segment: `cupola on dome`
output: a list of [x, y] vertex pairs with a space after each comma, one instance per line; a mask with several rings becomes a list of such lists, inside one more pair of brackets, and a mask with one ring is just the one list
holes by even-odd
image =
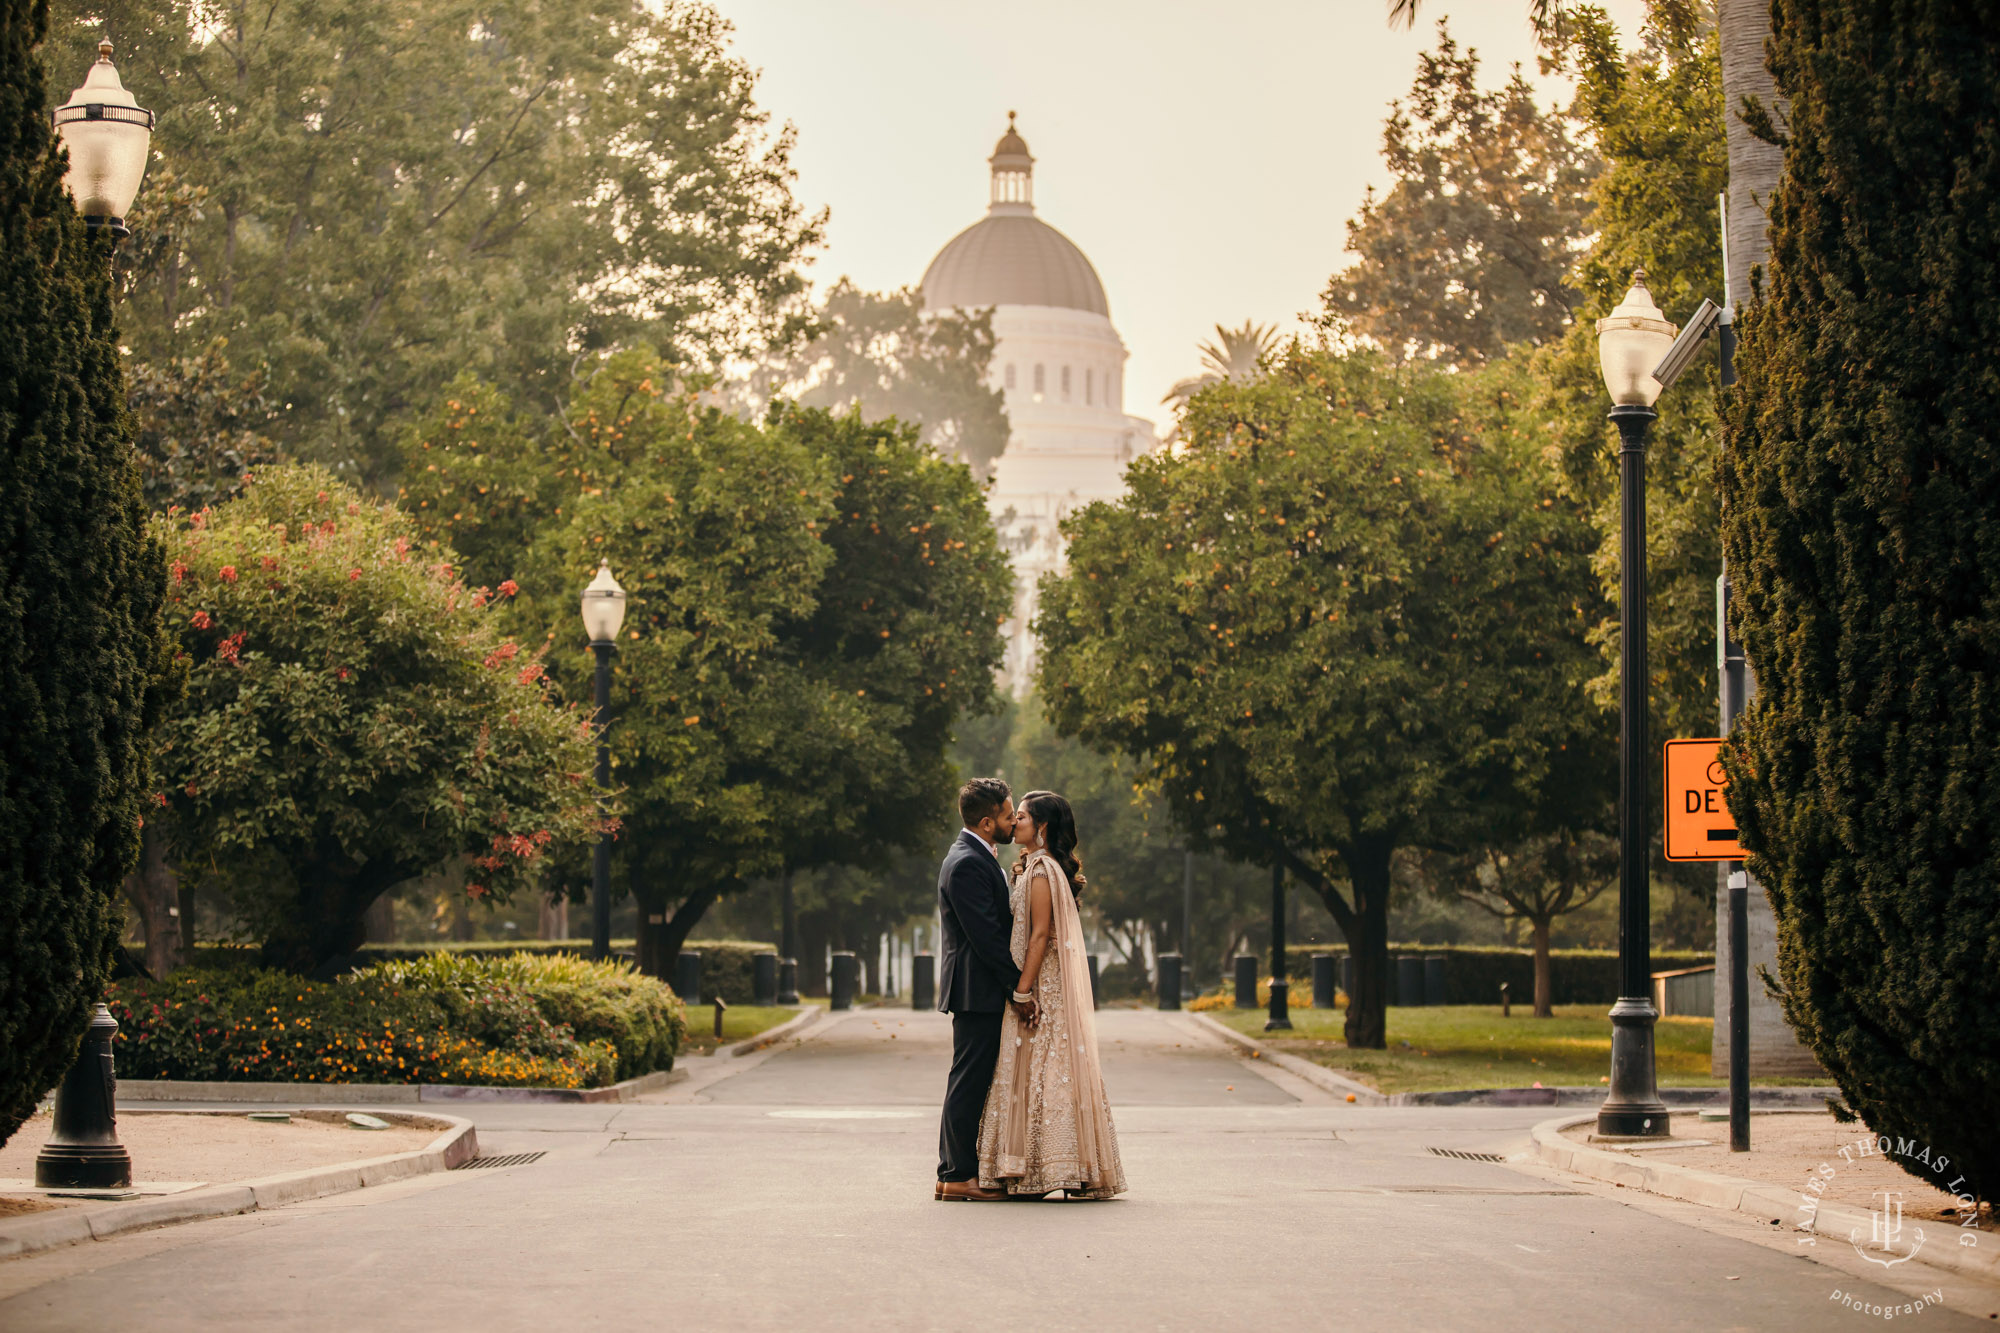
[[953, 237], [931, 262], [921, 283], [926, 309], [977, 308], [1005, 305], [1046, 306], [1082, 310], [1108, 317], [1108, 305], [1101, 281], [1084, 253], [1064, 235], [1035, 216], [1032, 198], [1032, 154], [1014, 126], [1015, 113], [1009, 112], [1009, 125], [988, 161], [993, 179], [989, 216]]

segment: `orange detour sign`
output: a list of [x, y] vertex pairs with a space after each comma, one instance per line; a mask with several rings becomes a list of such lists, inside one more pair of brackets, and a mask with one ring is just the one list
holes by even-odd
[[1743, 859], [1745, 853], [1738, 841], [1734, 820], [1723, 798], [1728, 779], [1718, 759], [1722, 739], [1688, 739], [1665, 743], [1665, 858], [1670, 861], [1710, 861]]

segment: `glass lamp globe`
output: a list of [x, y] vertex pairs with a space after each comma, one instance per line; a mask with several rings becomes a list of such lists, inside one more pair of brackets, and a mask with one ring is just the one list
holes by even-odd
[[128, 233], [123, 222], [139, 189], [146, 166], [154, 114], [138, 106], [124, 86], [111, 60], [112, 44], [106, 40], [99, 45], [99, 58], [68, 102], [54, 112], [54, 128], [68, 149], [69, 165], [66, 181], [78, 209], [92, 228], [104, 227], [121, 236]]
[[1602, 376], [1615, 405], [1651, 407], [1663, 390], [1653, 375], [1653, 370], [1672, 345], [1678, 328], [1661, 314], [1644, 283], [1644, 269], [1634, 269], [1633, 284], [1618, 307], [1596, 323]]
[[626, 592], [612, 575], [607, 561], [602, 563], [595, 577], [582, 593], [581, 612], [587, 632], [595, 643], [611, 642], [616, 639], [625, 614]]

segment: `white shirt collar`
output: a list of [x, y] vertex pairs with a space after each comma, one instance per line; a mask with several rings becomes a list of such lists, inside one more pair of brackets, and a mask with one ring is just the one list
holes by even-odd
[[984, 848], [998, 861], [999, 855], [996, 844], [990, 842], [982, 835], [975, 830], [969, 828], [965, 830], [974, 840], [978, 844]]

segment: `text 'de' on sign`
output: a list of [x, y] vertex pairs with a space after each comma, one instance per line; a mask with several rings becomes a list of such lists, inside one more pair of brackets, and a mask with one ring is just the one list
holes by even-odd
[[1719, 760], [1722, 739], [1688, 739], [1665, 743], [1665, 858], [1670, 861], [1741, 860], [1745, 854], [1738, 841], [1734, 820], [1723, 797], [1728, 781]]

